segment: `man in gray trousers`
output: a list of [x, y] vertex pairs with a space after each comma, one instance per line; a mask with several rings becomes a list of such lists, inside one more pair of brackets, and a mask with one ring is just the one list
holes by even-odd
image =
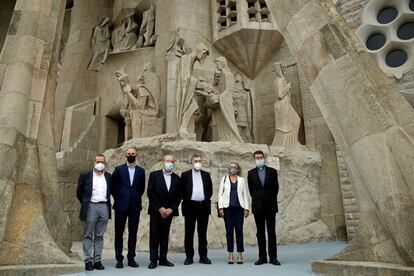
[[110, 201], [111, 181], [111, 174], [105, 171], [106, 160], [104, 155], [99, 154], [95, 156], [94, 164], [94, 168], [90, 170], [81, 173], [79, 177], [77, 189], [77, 197], [81, 204], [80, 215], [80, 219], [85, 222], [85, 226], [83, 238], [83, 249], [85, 260], [85, 271], [91, 271], [94, 269], [101, 270], [105, 269], [101, 262], [101, 259], [103, 247], [103, 237], [107, 226], [108, 220], [111, 216], [111, 205]]

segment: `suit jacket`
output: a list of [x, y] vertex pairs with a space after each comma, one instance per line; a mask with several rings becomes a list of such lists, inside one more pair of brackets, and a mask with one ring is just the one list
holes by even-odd
[[148, 214], [159, 214], [159, 209], [162, 207], [167, 208], [171, 208], [173, 211], [172, 216], [179, 216], [178, 209], [181, 202], [181, 187], [180, 178], [177, 174], [173, 173], [171, 175], [171, 183], [170, 190], [168, 191], [162, 170], [152, 171], [149, 177], [148, 188], [147, 193], [149, 200]]
[[278, 211], [278, 206], [277, 197], [279, 188], [278, 179], [278, 174], [276, 169], [266, 166], [265, 165], [266, 170], [265, 179], [265, 185], [262, 187], [257, 168], [252, 169], [248, 173], [248, 181], [249, 191], [252, 198], [252, 213], [255, 214], [267, 213], [270, 214], [276, 214]]
[[[81, 173], [79, 177], [78, 182], [76, 194], [78, 199], [81, 204], [81, 207], [79, 217], [82, 221], [86, 220], [88, 208], [91, 201], [93, 185], [93, 170], [89, 170]], [[109, 214], [109, 218], [111, 218], [111, 209], [110, 211], [111, 205], [110, 199], [111, 187], [111, 174], [107, 172], [103, 172], [105, 177], [107, 185], [107, 203]]]
[[116, 167], [112, 175], [112, 193], [114, 200], [114, 204], [113, 208], [117, 211], [124, 211], [130, 207], [135, 211], [142, 211], [142, 202], [141, 198], [145, 190], [145, 170], [137, 165], [135, 167], [135, 171], [132, 185], [131, 186], [129, 174], [128, 166], [126, 163]]
[[[219, 186], [218, 197], [218, 208], [228, 208], [230, 204], [230, 196], [231, 188], [230, 177], [226, 176], [221, 178], [220, 187]], [[243, 209], [245, 209], [250, 210], [248, 196], [249, 198], [247, 184], [244, 178], [239, 176], [237, 180], [237, 194], [240, 205]]]
[[[183, 198], [182, 209], [183, 216], [190, 214], [192, 210], [190, 204], [191, 199], [193, 191], [193, 184], [192, 169], [187, 171], [186, 171], [181, 174], [182, 194]], [[206, 213], [211, 214], [211, 199], [213, 192], [212, 182], [210, 173], [202, 170], [200, 171], [203, 184], [203, 188], [204, 192], [205, 200], [203, 203], [203, 209]]]

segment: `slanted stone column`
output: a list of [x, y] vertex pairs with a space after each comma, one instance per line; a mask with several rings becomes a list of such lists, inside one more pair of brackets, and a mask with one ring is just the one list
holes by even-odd
[[414, 157], [414, 111], [364, 50], [354, 34], [330, 0], [276, 0], [272, 2], [277, 8], [276, 20], [292, 53], [297, 56], [298, 65], [345, 159], [354, 183], [360, 209], [360, 223], [358, 232], [348, 247], [330, 260], [384, 262], [414, 266], [414, 219], [412, 212], [414, 205], [414, 174], [412, 168]]
[[[78, 265], [70, 265], [74, 262], [62, 251], [69, 247], [64, 241], [66, 221], [64, 216], [61, 190], [58, 185], [53, 130], [55, 81], [59, 42], [65, 4], [63, 0], [58, 1], [40, 0], [31, 1], [17, 0], [10, 27], [0, 59], [0, 66], [4, 73], [0, 89], [0, 236], [0, 275], [6, 270], [26, 271], [22, 265], [63, 264], [61, 272], [78, 271], [82, 268]], [[44, 271], [43, 275], [53, 274], [50, 266]]]

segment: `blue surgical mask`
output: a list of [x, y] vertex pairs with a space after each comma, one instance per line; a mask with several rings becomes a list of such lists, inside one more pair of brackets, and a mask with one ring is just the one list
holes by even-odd
[[264, 167], [265, 161], [264, 163], [264, 159], [262, 159], [254, 161], [256, 162], [256, 166], [257, 168], [261, 168]]
[[172, 171], [174, 167], [174, 163], [170, 162], [166, 162], [164, 166], [165, 170], [170, 171]]
[[233, 175], [237, 174], [237, 169], [235, 168], [229, 168], [229, 172], [232, 176]]

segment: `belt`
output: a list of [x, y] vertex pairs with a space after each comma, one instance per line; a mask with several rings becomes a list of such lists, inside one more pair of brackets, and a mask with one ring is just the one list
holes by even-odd
[[92, 202], [90, 203], [99, 204], [106, 204], [109, 202], [105, 201], [100, 201], [98, 202]]
[[199, 204], [203, 204], [207, 202], [206, 200], [200, 201], [190, 200], [191, 203]]

